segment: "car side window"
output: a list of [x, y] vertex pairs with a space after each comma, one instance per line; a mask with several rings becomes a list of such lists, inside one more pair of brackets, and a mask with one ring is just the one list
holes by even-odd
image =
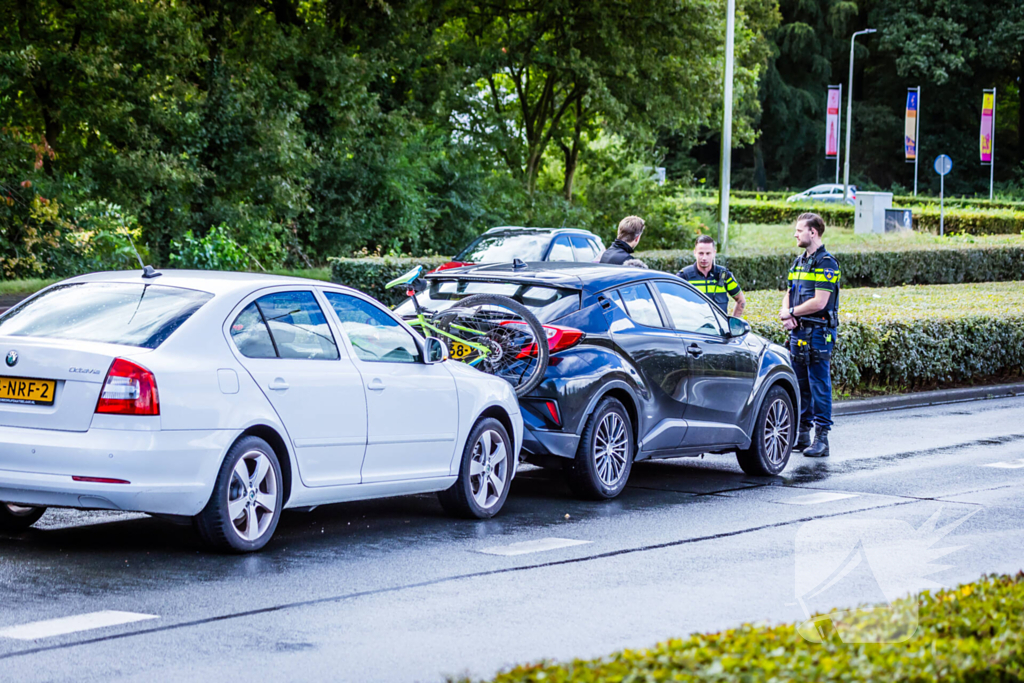
[[653, 327], [665, 327], [653, 297], [646, 284], [640, 283], [635, 285], [620, 288], [619, 292], [625, 305], [627, 313], [634, 321], [643, 325]]
[[695, 292], [678, 283], [659, 281], [654, 284], [660, 293], [672, 322], [677, 330], [708, 335], [721, 335], [722, 331], [711, 305]]
[[311, 291], [291, 291], [271, 294], [261, 297], [254, 302], [269, 329], [278, 357], [286, 359], [338, 360], [339, 352], [323, 312]]
[[277, 358], [277, 353], [265, 322], [257, 307], [255, 302], [248, 305], [236, 318], [231, 325], [230, 332], [232, 340], [242, 355], [249, 358]]
[[574, 235], [570, 237], [575, 256], [577, 261], [585, 263], [591, 262], [596, 258], [597, 254], [593, 249], [592, 242], [583, 236]]
[[412, 336], [390, 315], [362, 299], [337, 292], [324, 292], [325, 296], [340, 320], [343, 329], [347, 335], [357, 357], [362, 360], [373, 362], [418, 362], [420, 355], [419, 347]]
[[563, 235], [556, 238], [553, 243], [547, 261], [574, 261], [573, 250], [567, 237]]

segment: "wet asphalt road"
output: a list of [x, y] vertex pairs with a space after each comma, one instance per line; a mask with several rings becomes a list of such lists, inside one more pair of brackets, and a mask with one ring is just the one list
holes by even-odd
[[[17, 537], [0, 537], [0, 628], [107, 609], [158, 616], [138, 623], [34, 640], [0, 639], [0, 681], [130, 681], [225, 680], [438, 681], [449, 675], [489, 676], [517, 662], [602, 655], [622, 647], [643, 647], [668, 637], [761, 621], [798, 621], [805, 618], [796, 591], [797, 566], [808, 559], [797, 547], [798, 535], [809, 524], [896, 524], [907, 530], [957, 524], [935, 547], [960, 548], [937, 560], [940, 570], [927, 578], [948, 586], [991, 572], [1015, 572], [1024, 568], [1024, 465], [1024, 397], [842, 418], [832, 435], [833, 458], [818, 462], [796, 454], [781, 478], [765, 479], [744, 476], [730, 455], [637, 464], [624, 495], [605, 504], [574, 501], [557, 475], [536, 469], [519, 473], [503, 514], [485, 523], [446, 518], [432, 495], [322, 507], [311, 513], [286, 513], [271, 545], [260, 555], [238, 557], [203, 554], [191, 530], [154, 519], [50, 510], [37, 529]], [[855, 573], [809, 603], [814, 610], [882, 601], [877, 575]], [[479, 550], [545, 538], [587, 541], [571, 547], [512, 556], [484, 554]], [[921, 576], [913, 580], [920, 589], [931, 585]]]

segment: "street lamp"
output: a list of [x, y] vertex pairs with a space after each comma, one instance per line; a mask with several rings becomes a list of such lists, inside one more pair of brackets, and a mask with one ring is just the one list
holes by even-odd
[[852, 100], [853, 84], [854, 62], [854, 42], [857, 36], [867, 34], [875, 33], [877, 29], [865, 29], [856, 32], [851, 36], [850, 59], [847, 111], [846, 138], [845, 142], [846, 146], [844, 168], [844, 195], [843, 199], [844, 203], [849, 196], [849, 181], [851, 145], [852, 119]]

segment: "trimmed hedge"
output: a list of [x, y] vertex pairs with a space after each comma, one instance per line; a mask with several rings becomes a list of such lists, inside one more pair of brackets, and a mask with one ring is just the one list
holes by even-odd
[[[839, 250], [832, 252], [840, 263], [843, 285], [849, 287], [888, 287], [911, 284], [949, 284], [1022, 280], [1024, 276], [1024, 245], [1018, 246], [909, 249], [895, 251]], [[718, 262], [730, 268], [744, 290], [785, 289], [788, 272], [796, 253], [777, 253], [761, 255], [737, 255], [718, 258]], [[674, 273], [695, 261], [691, 250], [638, 252], [637, 256], [653, 269]]]
[[[947, 208], [963, 207], [981, 209], [1006, 209], [1018, 211], [1024, 211], [1024, 201], [1000, 200], [993, 200], [959, 197], [946, 197], [944, 203]], [[731, 190], [732, 199], [743, 199], [763, 201], [782, 201], [798, 192], [792, 191], [759, 191]], [[906, 208], [921, 206], [939, 206], [940, 201], [938, 197], [921, 195], [915, 197], [911, 195], [894, 195], [893, 200], [894, 206]], [[709, 195], [704, 195], [701, 199], [713, 198], [717, 203], [717, 192]]]
[[[832, 369], [833, 382], [839, 389], [852, 390], [886, 387], [908, 390], [954, 383], [965, 383], [997, 378], [1020, 377], [1024, 368], [1024, 287], [1019, 283], [1006, 282], [960, 285], [916, 286], [882, 289], [848, 289], [841, 292], [839, 339], [834, 351]], [[756, 333], [784, 345], [787, 335], [777, 318], [782, 296], [777, 292], [753, 292], [748, 297], [747, 319]]]
[[[1024, 246], [974, 247], [911, 249], [895, 251], [834, 251], [841, 267], [843, 284], [848, 287], [888, 287], [910, 284], [948, 284], [1023, 280], [1024, 276]], [[403, 257], [331, 258], [332, 280], [361, 290], [388, 304], [398, 303], [404, 296], [404, 292], [383, 290], [383, 285], [419, 264], [430, 270], [447, 261], [446, 257]], [[784, 253], [761, 255], [719, 257], [719, 262], [729, 267], [744, 290], [784, 289], [789, 268], [795, 255]], [[637, 256], [653, 269], [674, 273], [694, 262], [692, 251], [683, 250], [638, 252]]]
[[[852, 206], [836, 204], [791, 203], [777, 200], [763, 201], [752, 199], [736, 199], [730, 203], [730, 220], [739, 223], [774, 224], [794, 222], [803, 212], [811, 211], [820, 214], [828, 226], [852, 227], [854, 223], [854, 210]], [[944, 230], [948, 233], [962, 233], [978, 235], [991, 234], [1024, 234], [1024, 210], [997, 209], [985, 210], [970, 208], [946, 208], [944, 219]], [[913, 209], [913, 224], [915, 229], [938, 232], [940, 220], [940, 207], [930, 204], [926, 206], [907, 207]], [[691, 205], [709, 211], [718, 205], [716, 200], [706, 199], [689, 200]]]
[[[1024, 611], [1024, 574], [987, 576], [976, 582], [933, 593], [928, 591], [896, 601], [883, 614], [917, 611], [918, 631], [904, 643], [844, 644], [831, 629], [823, 643], [808, 642], [798, 633], [798, 625], [756, 626], [750, 624], [718, 633], [692, 635], [685, 639], [673, 639], [646, 650], [624, 650], [599, 659], [518, 666], [493, 678], [494, 683], [593, 683], [599, 681], [640, 681], [651, 683], [667, 681], [739, 683], [753, 681], [793, 681], [798, 683], [825, 681], [903, 681], [916, 683], [986, 681], [1020, 681], [1024, 676], [1024, 630], [1021, 616]], [[862, 628], [871, 629], [880, 625], [866, 618]]]

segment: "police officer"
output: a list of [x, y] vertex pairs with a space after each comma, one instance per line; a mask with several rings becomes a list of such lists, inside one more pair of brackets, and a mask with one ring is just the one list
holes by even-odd
[[628, 216], [621, 220], [618, 226], [617, 239], [605, 250], [600, 259], [599, 263], [622, 265], [627, 261], [633, 259], [632, 255], [639, 241], [645, 226], [644, 220], [638, 216]]
[[686, 280], [699, 291], [707, 294], [723, 312], [728, 315], [728, 301], [730, 295], [736, 302], [732, 315], [740, 318], [745, 308], [745, 298], [739, 285], [730, 272], [723, 266], [715, 265], [716, 249], [714, 240], [709, 235], [700, 235], [697, 239], [694, 250], [695, 264], [684, 268], [678, 273], [679, 277]]
[[[789, 272], [789, 286], [780, 310], [780, 317], [785, 328], [790, 331], [790, 349], [801, 392], [801, 412], [798, 438], [794, 448], [809, 457], [825, 457], [829, 455], [828, 433], [832, 425], [832, 393], [830, 373], [831, 354], [837, 337], [840, 270], [836, 259], [826, 251], [822, 241], [825, 226], [821, 217], [813, 213], [804, 213], [797, 220], [794, 235], [799, 246], [806, 250], [794, 262]], [[815, 427], [814, 442], [810, 444], [810, 428]]]

